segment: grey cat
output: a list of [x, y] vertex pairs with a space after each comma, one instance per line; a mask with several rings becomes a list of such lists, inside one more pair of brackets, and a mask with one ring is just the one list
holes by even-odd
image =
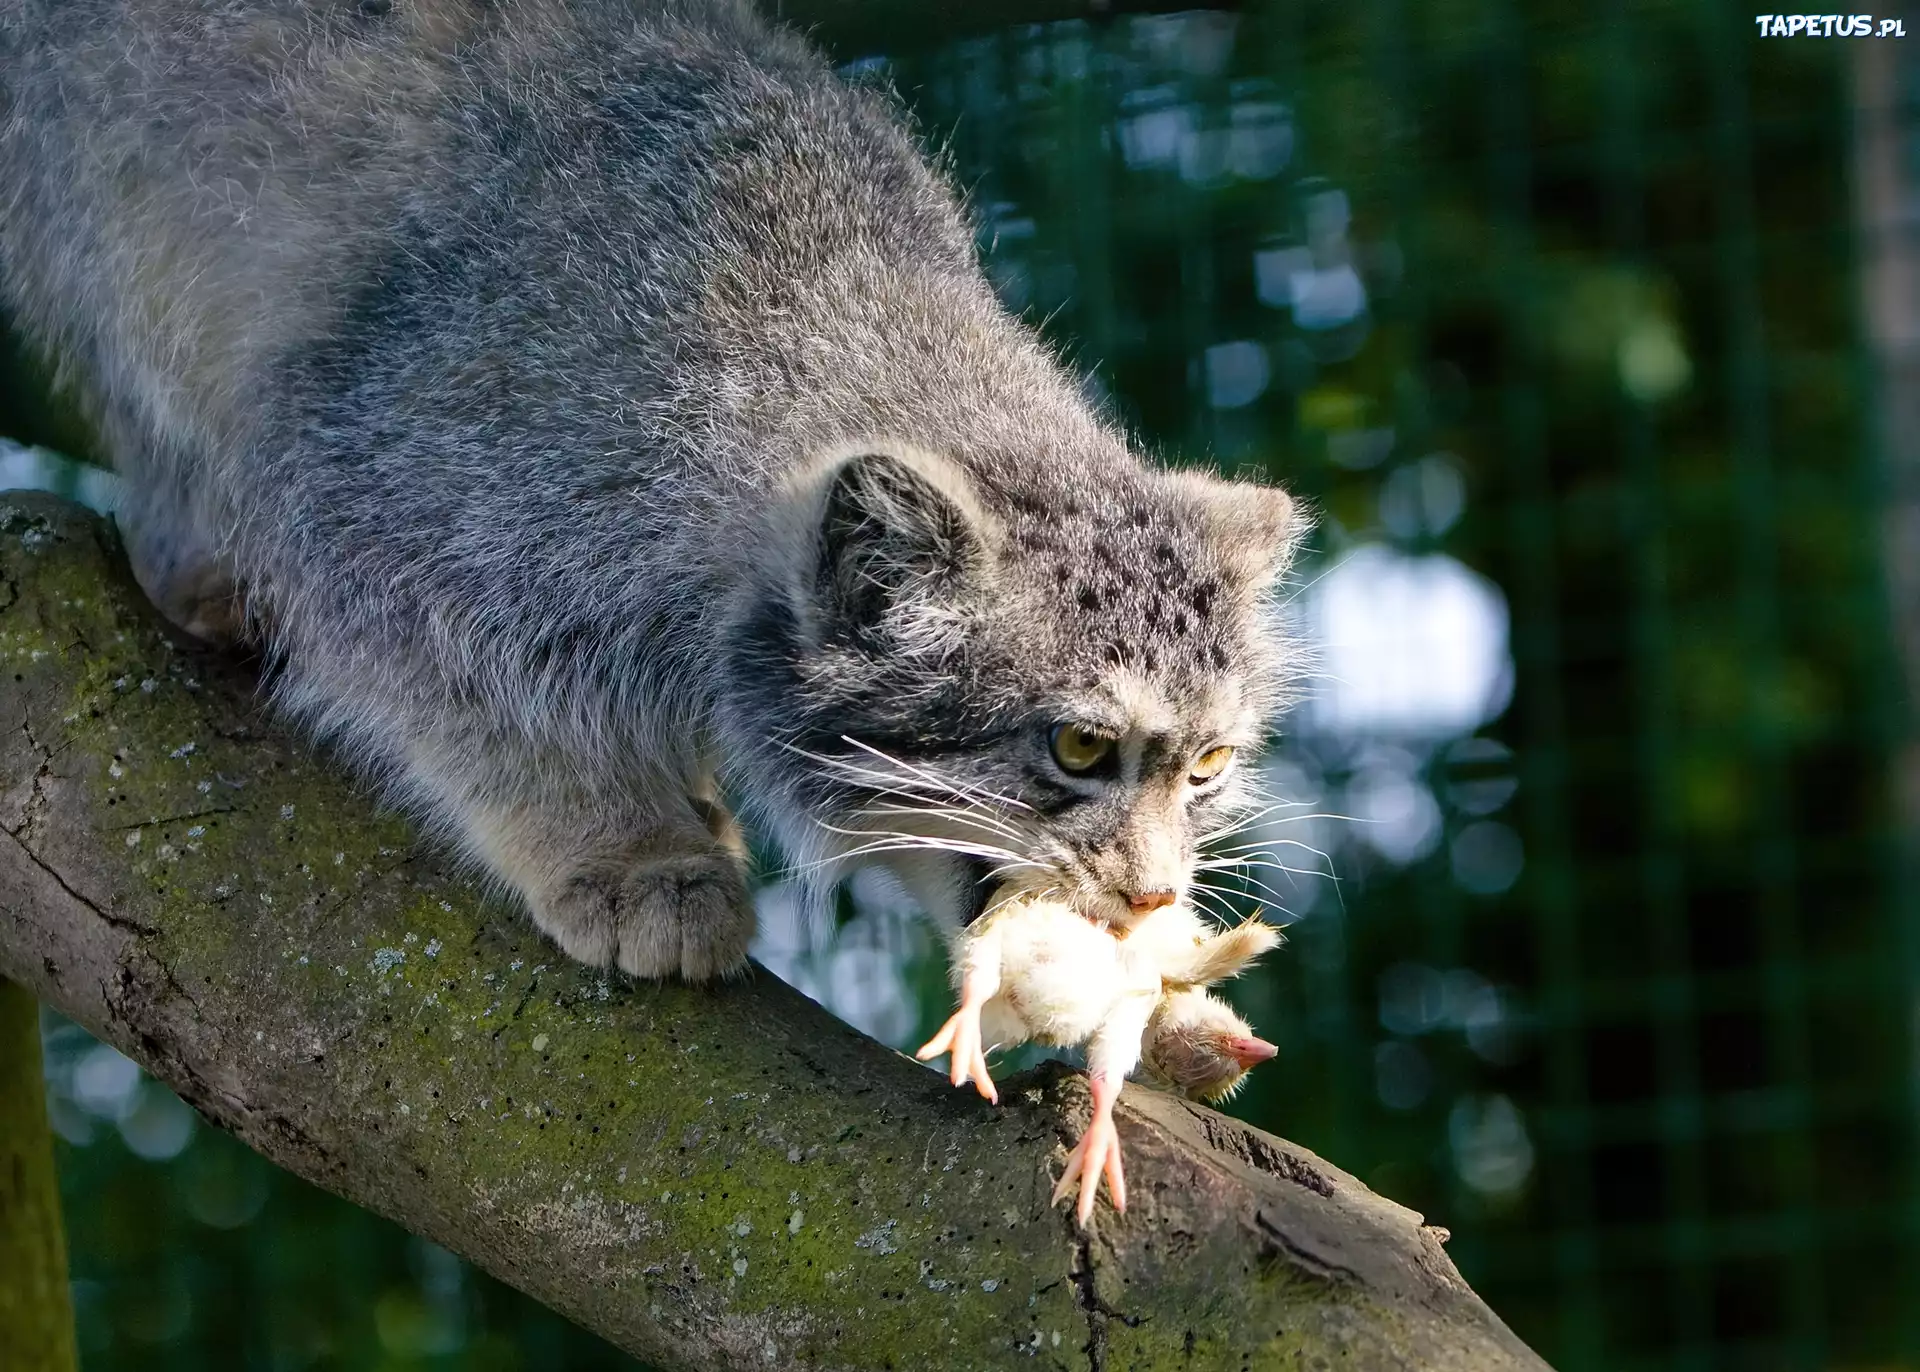
[[1245, 766], [1289, 680], [1272, 593], [1305, 522], [1279, 490], [1148, 467], [986, 285], [958, 199], [921, 157], [886, 99], [843, 85], [809, 47], [732, 0], [0, 0], [0, 290], [17, 323], [57, 358], [130, 486], [126, 535], [137, 576], [163, 611], [202, 637], [255, 636], [269, 648], [276, 700], [527, 904], [538, 924], [574, 957], [648, 976], [712, 977], [743, 966], [753, 925], [744, 846], [729, 806], [823, 885], [863, 861], [883, 862], [949, 926], [976, 916], [998, 874], [1038, 871], [1090, 913], [1121, 922], [1189, 891], [1197, 842], [1246, 801]]

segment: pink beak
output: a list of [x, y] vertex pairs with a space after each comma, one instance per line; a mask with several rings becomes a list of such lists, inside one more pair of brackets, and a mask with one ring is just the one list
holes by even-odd
[[1277, 1046], [1260, 1038], [1233, 1036], [1226, 1039], [1224, 1045], [1226, 1052], [1244, 1069], [1249, 1069], [1276, 1056], [1278, 1051]]

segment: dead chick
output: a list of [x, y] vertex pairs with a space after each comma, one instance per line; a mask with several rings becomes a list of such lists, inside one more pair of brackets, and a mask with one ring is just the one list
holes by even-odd
[[[1224, 1002], [1196, 987], [1167, 991], [1156, 1003], [1135, 1049], [1139, 1067], [1160, 1084], [1197, 1100], [1220, 1101], [1234, 1094], [1252, 1067], [1275, 1056], [1276, 1046], [1255, 1036], [1250, 1027]], [[1124, 1053], [1102, 1051], [1109, 1042], [1117, 1047], [1132, 1022], [1120, 1014], [1111, 1039], [1098, 1032], [1088, 1044], [1089, 1082], [1094, 1108], [1089, 1127], [1069, 1157], [1051, 1198], [1055, 1204], [1078, 1191], [1077, 1219], [1084, 1228], [1092, 1215], [1100, 1177], [1104, 1173], [1116, 1213], [1126, 1210], [1124, 1168], [1112, 1111], [1127, 1070]]]
[[1180, 1090], [1185, 1082], [1231, 1088], [1251, 1065], [1274, 1052], [1213, 997], [1184, 997], [1162, 1014], [1168, 996], [1232, 976], [1280, 941], [1277, 931], [1255, 919], [1223, 932], [1214, 930], [1188, 907], [1177, 905], [1154, 910], [1122, 935], [1044, 894], [1016, 893], [1004, 898], [955, 938], [954, 971], [960, 993], [959, 1009], [917, 1055], [922, 1060], [951, 1053], [950, 1080], [957, 1086], [971, 1080], [983, 1097], [998, 1101], [985, 1060], [986, 1050], [1035, 1040], [1058, 1048], [1085, 1044], [1094, 1118], [1071, 1155], [1053, 1196], [1056, 1202], [1080, 1187], [1079, 1219], [1083, 1225], [1091, 1215], [1099, 1178], [1105, 1174], [1116, 1209], [1125, 1208], [1125, 1182], [1112, 1111], [1125, 1077], [1149, 1054], [1155, 1074]]
[[1189, 1098], [1215, 1104], [1231, 1098], [1244, 1083], [1247, 1071], [1277, 1054], [1277, 1046], [1256, 1036], [1251, 1027], [1228, 1004], [1197, 986], [1167, 992], [1156, 1007], [1143, 1040], [1141, 1070], [1158, 1083]]

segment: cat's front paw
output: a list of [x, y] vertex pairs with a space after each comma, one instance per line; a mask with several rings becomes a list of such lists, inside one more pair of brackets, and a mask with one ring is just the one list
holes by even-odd
[[582, 874], [565, 882], [546, 899], [533, 902], [536, 920], [569, 955], [592, 965], [616, 965], [635, 976], [705, 981], [742, 969], [755, 929], [755, 915], [743, 871], [730, 854], [665, 857], [642, 860], [619, 872]]

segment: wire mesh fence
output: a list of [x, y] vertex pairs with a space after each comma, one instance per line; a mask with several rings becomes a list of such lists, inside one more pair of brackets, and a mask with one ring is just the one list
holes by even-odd
[[[1917, 483], [1904, 401], [1920, 339], [1920, 45], [1760, 38], [1751, 15], [1701, 0], [1625, 0], [1600, 6], [1497, 0], [1370, 0], [1014, 27], [932, 48], [839, 52], [853, 77], [895, 85], [971, 195], [993, 278], [1156, 453], [1276, 477], [1312, 500], [1322, 523], [1291, 595], [1316, 661], [1267, 769], [1279, 807], [1252, 830], [1234, 898], [1288, 924], [1289, 944], [1233, 995], [1284, 1052], [1234, 1106], [1452, 1229], [1453, 1258], [1498, 1312], [1560, 1369], [1920, 1367], [1920, 1072], [1915, 1057], [1920, 944], [1910, 703], [1900, 658]], [[228, 1141], [181, 1124], [110, 1056], [61, 1030], [51, 1053], [90, 1366], [614, 1366], [613, 1354], [430, 1249], [281, 1177]], [[833, 946], [814, 948], [787, 923], [770, 894], [768, 960], [854, 1020], [904, 1046], [944, 1016], [937, 953], [897, 912], [862, 906]]]
[[[1873, 346], [1862, 330], [1856, 168], [1863, 131], [1844, 46], [1758, 41], [1749, 17], [1698, 4], [1379, 4], [1254, 10], [1002, 35], [893, 72], [971, 171], [1002, 287], [1097, 373], [1130, 421], [1180, 455], [1266, 469], [1318, 501], [1325, 524], [1300, 602], [1329, 669], [1282, 742], [1279, 788], [1333, 815], [1265, 835], [1340, 882], [1300, 881], [1291, 950], [1247, 999], [1294, 1049], [1243, 1108], [1455, 1228], [1455, 1259], [1511, 1322], [1562, 1367], [1825, 1366], [1915, 1356], [1914, 930], [1891, 764], [1908, 730], [1883, 569], [1888, 468], [1876, 447]], [[1877, 117], [1914, 148], [1912, 63]]]

